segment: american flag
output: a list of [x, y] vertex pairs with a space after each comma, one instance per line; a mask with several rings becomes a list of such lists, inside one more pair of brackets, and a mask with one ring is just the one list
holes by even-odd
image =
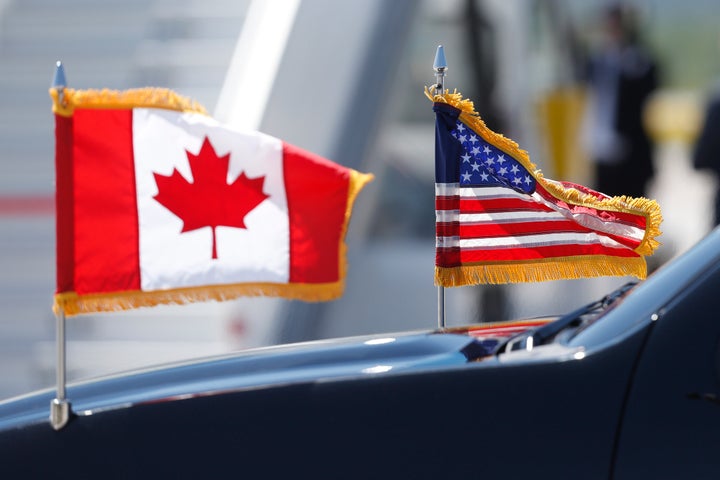
[[642, 278], [646, 275], [645, 255], [650, 254], [658, 244], [653, 237], [659, 234], [660, 213], [658, 204], [652, 200], [609, 196], [578, 185], [546, 179], [514, 142], [488, 129], [472, 109], [472, 104], [459, 98], [458, 93], [435, 96], [436, 131], [436, 283], [445, 287], [482, 283], [504, 283], [611, 275], [632, 275]]

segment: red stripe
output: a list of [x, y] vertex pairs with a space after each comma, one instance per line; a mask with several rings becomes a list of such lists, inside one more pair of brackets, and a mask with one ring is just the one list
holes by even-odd
[[435, 205], [435, 210], [457, 210], [459, 207], [459, 201], [458, 196], [436, 196]]
[[[504, 322], [500, 323], [498, 322], [467, 327], [466, 331], [468, 335], [481, 338], [486, 337], [501, 336], [507, 333], [508, 334], [527, 330], [533, 327], [540, 326], [550, 323], [551, 320], [547, 318], [539, 318], [541, 319], [514, 321]], [[502, 323], [508, 323], [505, 325]]]
[[55, 163], [56, 171], [56, 261], [56, 292], [74, 291], [74, 244], [73, 231], [74, 219], [73, 196], [73, 122], [71, 118], [56, 115], [55, 137], [56, 141]]
[[519, 326], [515, 327], [500, 328], [498, 327], [484, 331], [469, 332], [470, 335], [478, 337], [490, 338], [495, 337], [504, 337], [508, 336], [528, 330], [530, 327]]
[[458, 236], [460, 233], [460, 226], [459, 222], [436, 222], [436, 237], [445, 237]]
[[[458, 266], [462, 264], [504, 262], [510, 261], [537, 260], [574, 256], [601, 255], [630, 258], [640, 256], [630, 249], [615, 249], [596, 244], [581, 245], [577, 244], [529, 247], [516, 247], [504, 249], [479, 249], [475, 250], [465, 249], [461, 251], [458, 247], [448, 248], [437, 248], [436, 257], [443, 258], [447, 263], [438, 266]], [[453, 258], [459, 259], [454, 265], [449, 261]], [[459, 255], [455, 251], [459, 251]]]
[[[458, 195], [452, 195], [450, 196], [436, 196], [436, 211], [458, 211], [460, 203]], [[456, 220], [451, 222], [436, 222], [436, 237], [447, 236], [455, 236], [459, 235], [459, 224]]]
[[340, 248], [348, 200], [349, 178], [350, 173], [348, 169], [332, 163], [321, 157], [283, 142], [283, 168], [289, 215], [290, 233], [290, 283], [324, 283], [340, 281]]
[[582, 233], [593, 233], [597, 235], [611, 239], [628, 248], [633, 249], [637, 248], [641, 242], [637, 240], [630, 238], [594, 230], [583, 226], [571, 220], [562, 220], [548, 219], [548, 220], [528, 222], [513, 222], [493, 224], [473, 224], [463, 223], [459, 225], [457, 235], [464, 239], [520, 236], [524, 235], [554, 233], [567, 233], [571, 232]]
[[79, 294], [111, 292], [140, 289], [137, 206], [133, 150], [132, 121], [132, 110], [102, 110], [76, 110], [73, 115], [74, 127], [74, 143], [73, 148], [74, 165], [75, 285], [75, 291]]
[[436, 196], [436, 210], [459, 210], [465, 213], [489, 213], [503, 211], [541, 211], [548, 212], [554, 210], [547, 206], [539, 203], [533, 200], [527, 200], [519, 198], [471, 198], [455, 196]]
[[569, 204], [553, 196], [538, 183], [535, 191], [546, 200], [574, 214], [581, 214], [590, 215], [598, 218], [605, 222], [621, 223], [627, 225], [633, 226], [639, 229], [644, 230], [647, 224], [645, 216], [628, 213], [618, 212]]
[[461, 238], [476, 238], [505, 237], [536, 234], [578, 232], [590, 232], [591, 230], [572, 221], [566, 220], [549, 220], [534, 222], [505, 223], [485, 224], [461, 224], [459, 227], [459, 234]]
[[[596, 231], [597, 235], [601, 235], [614, 240], [619, 243], [633, 250], [639, 246], [642, 243], [641, 240], [637, 240], [629, 237], [625, 237], [613, 234]], [[593, 231], [592, 229], [588, 231]]]
[[436, 248], [436, 265], [442, 267], [452, 267], [460, 265], [461, 256], [460, 247], [449, 247], [447, 248]]
[[[528, 201], [518, 198], [492, 198], [488, 199], [476, 198], [460, 199], [460, 212], [465, 213], [493, 213], [519, 211], [532, 211], [555, 212], [552, 208], [534, 201]], [[646, 219], [642, 216], [619, 212], [613, 212], [572, 205], [560, 201], [538, 184], [537, 191], [545, 199], [570, 213], [590, 215], [606, 222], [632, 226], [641, 229], [645, 229]], [[594, 232], [612, 239], [631, 249], [636, 249], [642, 241], [633, 238], [593, 229], [583, 226], [579, 223], [568, 220], [566, 224], [552, 223], [548, 224], [562, 228], [556, 231]], [[462, 230], [460, 234], [464, 238], [498, 236], [505, 236], [501, 229], [497, 234], [469, 233], [464, 234]], [[532, 233], [532, 227], [518, 227], [518, 234]], [[543, 228], [538, 232], [551, 232], [553, 228]], [[505, 228], [505, 224], [499, 228]], [[481, 227], [478, 231], [482, 232]]]
[[554, 211], [549, 207], [532, 200], [525, 200], [518, 198], [494, 198], [490, 199], [476, 198], [460, 198], [460, 210], [464, 213], [491, 213], [509, 211], [540, 211], [547, 212]]

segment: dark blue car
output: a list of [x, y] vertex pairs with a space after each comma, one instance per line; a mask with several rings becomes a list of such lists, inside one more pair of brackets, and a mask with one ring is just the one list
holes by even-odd
[[336, 340], [267, 348], [69, 385], [73, 416], [65, 427], [56, 431], [47, 423], [51, 390], [0, 403], [0, 478], [574, 478], [591, 479], [668, 478], [720, 478], [720, 230], [716, 230], [690, 251], [664, 266], [640, 284], [629, 285], [584, 308], [563, 316], [435, 331]]

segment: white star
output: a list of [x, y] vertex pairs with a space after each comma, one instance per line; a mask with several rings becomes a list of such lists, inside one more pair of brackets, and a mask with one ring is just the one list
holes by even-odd
[[519, 177], [515, 177], [512, 179], [512, 183], [516, 185], [519, 185], [521, 183], [521, 179]]
[[498, 162], [501, 164], [503, 164], [506, 160], [504, 156], [504, 154], [499, 154], [498, 157]]
[[488, 177], [489, 177], [488, 173], [484, 172], [483, 171], [480, 175], [482, 181], [488, 181]]
[[457, 129], [460, 133], [461, 132], [465, 131], [465, 127], [463, 123], [459, 122], [457, 122]]
[[468, 172], [462, 174], [462, 179], [464, 183], [469, 183], [471, 178], [471, 174]]
[[491, 174], [494, 174], [495, 172], [494, 168], [491, 167], [487, 169]]
[[506, 175], [507, 173], [507, 168], [505, 167], [501, 167], [498, 172], [501, 175]]
[[473, 144], [477, 142], [478, 140], [477, 136], [473, 134], [473, 135], [470, 136], [470, 142], [474, 143]]
[[486, 161], [487, 166], [488, 165], [490, 165], [494, 164], [494, 159], [492, 157], [488, 157]]
[[458, 138], [458, 140], [462, 143], [468, 142], [467, 141], [467, 137], [464, 135], [460, 135]]
[[489, 146], [486, 145], [483, 150], [484, 152], [484, 153], [488, 154], [492, 152], [491, 151], [489, 147]]
[[519, 170], [517, 166], [518, 165], [513, 165], [511, 169], [511, 172], [514, 174], [516, 174]]
[[469, 162], [472, 157], [466, 153], [461, 157], [463, 161], [464, 162]]
[[474, 147], [471, 152], [473, 155], [477, 155], [481, 152], [480, 151], [479, 147]]
[[480, 165], [476, 162], [474, 162], [471, 166], [473, 171], [479, 171], [480, 167]]
[[530, 186], [531, 182], [530, 176], [527, 176], [526, 174], [524, 181], [528, 186], [529, 184]]

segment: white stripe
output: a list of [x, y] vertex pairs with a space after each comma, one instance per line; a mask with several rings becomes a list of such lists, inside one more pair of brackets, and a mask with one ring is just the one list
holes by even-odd
[[594, 233], [550, 233], [543, 234], [516, 236], [463, 239], [456, 237], [438, 237], [436, 241], [436, 247], [459, 247], [465, 249], [497, 249], [519, 247], [548, 246], [576, 244], [582, 244], [586, 245], [599, 244], [611, 248], [628, 248], [610, 238]]
[[459, 210], [436, 210], [436, 223], [445, 223], [454, 222], [458, 221], [459, 215]]
[[462, 187], [457, 183], [435, 183], [435, 192], [436, 196], [457, 196], [465, 198], [477, 198], [481, 199], [496, 198], [518, 198], [530, 201], [529, 195], [521, 193], [506, 187]]
[[[591, 214], [581, 213], [573, 213], [545, 199], [536, 192], [530, 195], [524, 194], [505, 187], [481, 187], [477, 188], [465, 187], [459, 187], [459, 183], [435, 183], [436, 196], [448, 196], [457, 195], [462, 198], [478, 198], [479, 200], [505, 198], [531, 199], [536, 202], [552, 209], [556, 213], [526, 212], [528, 216], [524, 218], [519, 214], [523, 212], [483, 214], [471, 214], [474, 215], [482, 215], [486, 217], [478, 216], [474, 218], [469, 214], [458, 215], [457, 210], [444, 214], [436, 210], [436, 222], [464, 221], [480, 223], [487, 222], [503, 222], [519, 220], [531, 221], [535, 220], [564, 218], [596, 231], [619, 236], [641, 242], [645, 235], [645, 229], [640, 228], [614, 220], [607, 222]], [[511, 215], [503, 219], [502, 215]]]
[[435, 183], [435, 196], [451, 196], [458, 195], [458, 191], [459, 185], [458, 183]]
[[557, 220], [563, 220], [567, 218], [559, 212], [542, 212], [528, 211], [506, 212], [499, 212], [476, 214], [472, 214], [460, 213], [459, 210], [436, 210], [436, 222], [440, 223], [455, 222], [460, 222], [466, 224], [482, 224], [486, 223], [490, 224]]
[[517, 212], [503, 212], [467, 214], [462, 213], [458, 215], [458, 221], [462, 223], [472, 224], [493, 223], [527, 222], [534, 221], [555, 220], [566, 219], [565, 216], [558, 212], [515, 211]]
[[642, 241], [645, 235], [645, 230], [628, 224], [620, 223], [616, 220], [606, 222], [594, 215], [582, 213], [572, 213], [565, 209], [559, 207], [553, 203], [546, 200], [536, 192], [531, 195], [537, 202], [547, 206], [552, 209], [563, 214], [566, 218], [590, 229], [606, 233], [624, 237], [638, 241]]
[[455, 247], [459, 245], [460, 241], [459, 237], [455, 236], [449, 236], [445, 237], [436, 237], [436, 247], [442, 248], [446, 248]]
[[521, 193], [506, 187], [464, 187], [459, 189], [459, 197], [465, 197], [485, 199], [508, 198], [518, 198], [530, 201], [529, 195]]

